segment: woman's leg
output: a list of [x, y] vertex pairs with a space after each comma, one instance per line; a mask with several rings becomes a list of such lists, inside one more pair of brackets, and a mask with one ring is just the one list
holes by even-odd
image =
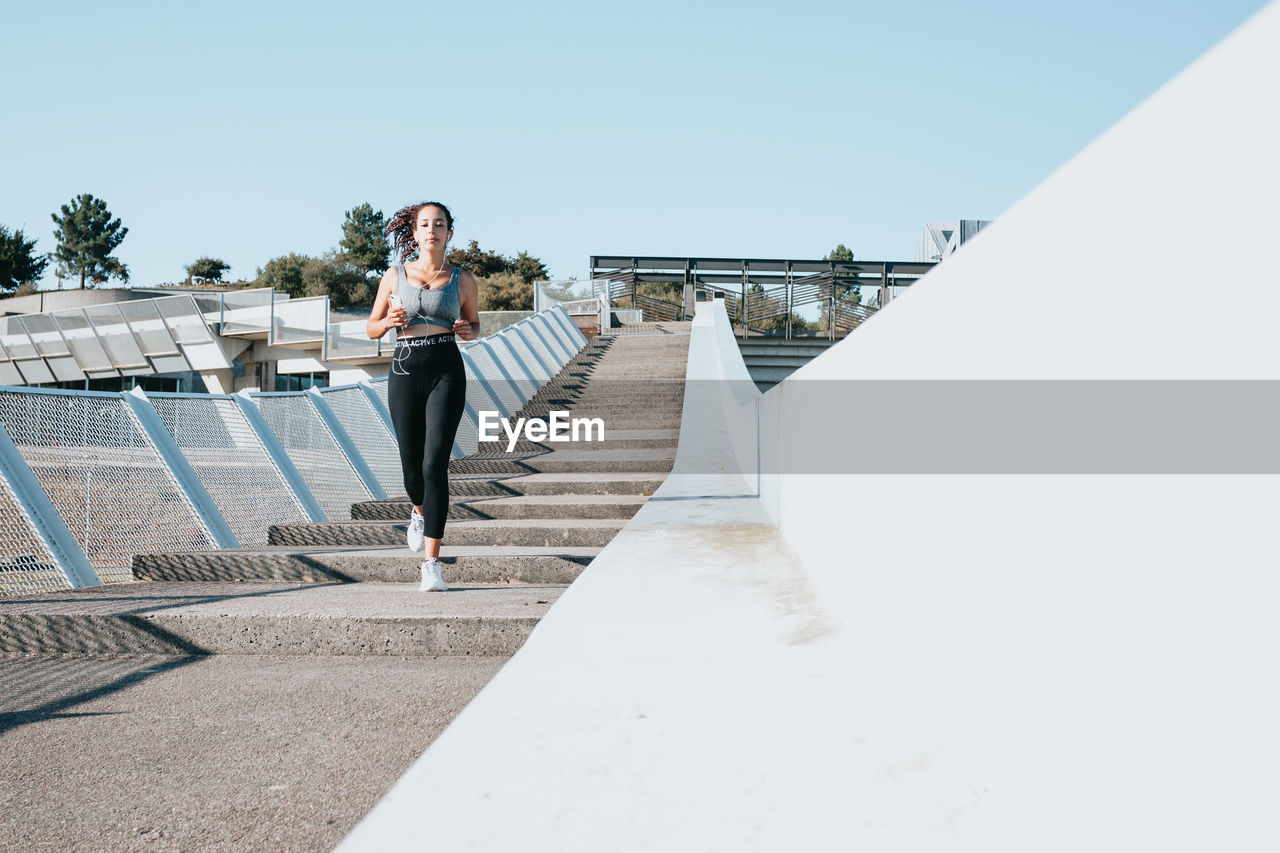
[[426, 433], [425, 396], [421, 393], [423, 384], [422, 377], [393, 373], [388, 378], [388, 406], [396, 436], [402, 467], [403, 482], [410, 501], [416, 508], [422, 505], [425, 485], [423, 481], [423, 459]]
[[428, 556], [438, 556], [446, 520], [449, 502], [448, 469], [453, 444], [465, 405], [465, 376], [460, 355], [452, 344], [444, 344], [453, 351], [444, 350], [440, 354], [443, 362], [441, 374], [428, 393], [425, 405], [425, 438], [421, 474], [424, 484], [422, 503]]

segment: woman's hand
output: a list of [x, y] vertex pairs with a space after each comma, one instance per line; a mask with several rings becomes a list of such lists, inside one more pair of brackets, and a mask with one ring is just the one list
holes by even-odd
[[453, 333], [464, 340], [472, 340], [472, 325], [466, 320], [461, 318], [456, 320], [453, 326]]
[[407, 325], [407, 313], [403, 307], [389, 307], [385, 319], [388, 329], [393, 328], [403, 327]]

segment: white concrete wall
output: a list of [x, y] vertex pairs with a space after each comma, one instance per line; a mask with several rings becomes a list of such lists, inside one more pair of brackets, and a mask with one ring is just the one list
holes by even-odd
[[[821, 601], [849, 625], [895, 690], [965, 765], [984, 802], [968, 820], [983, 849], [1276, 849], [1280, 838], [1269, 811], [1280, 790], [1274, 769], [1280, 761], [1280, 694], [1270, 683], [1279, 641], [1280, 565], [1273, 532], [1280, 491], [1276, 476], [922, 475], [787, 474], [786, 454], [820, 439], [838, 404], [794, 409], [804, 382], [854, 389], [849, 379], [1156, 379], [1280, 379], [1280, 282], [1274, 253], [1280, 220], [1280, 112], [1272, 106], [1280, 79], [1280, 7], [1273, 3], [1059, 170], [921, 282], [843, 342], [764, 395], [761, 421], [780, 425], [761, 442], [778, 446], [784, 476], [764, 478], [766, 504], [811, 575]], [[1225, 422], [1185, 449], [1194, 458], [1231, 442], [1238, 424]], [[1205, 275], [1222, 281], [1221, 299], [1202, 296]], [[881, 430], [895, 429], [891, 415], [875, 419]]]

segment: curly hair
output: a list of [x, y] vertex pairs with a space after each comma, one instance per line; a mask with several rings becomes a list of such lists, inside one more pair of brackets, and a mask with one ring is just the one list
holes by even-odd
[[434, 201], [428, 201], [405, 206], [395, 212], [384, 229], [385, 233], [393, 238], [393, 253], [399, 257], [401, 264], [418, 248], [412, 236], [417, 224], [418, 213], [425, 207], [432, 206], [439, 208], [444, 214], [448, 230], [453, 231], [454, 222], [451, 212], [444, 204]]

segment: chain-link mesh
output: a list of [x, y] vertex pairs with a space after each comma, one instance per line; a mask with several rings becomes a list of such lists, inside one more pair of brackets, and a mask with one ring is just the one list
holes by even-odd
[[237, 404], [231, 399], [157, 396], [148, 396], [149, 400], [242, 546], [266, 545], [269, 525], [308, 522], [309, 518]]
[[340, 424], [349, 435], [363, 459], [373, 472], [378, 482], [389, 496], [404, 494], [403, 473], [399, 462], [398, 449], [394, 436], [381, 417], [374, 409], [365, 392], [358, 387], [321, 391], [322, 397], [329, 404]]
[[122, 398], [109, 395], [20, 393], [0, 391], [0, 418], [36, 478], [103, 582], [132, 580], [132, 557], [142, 551], [210, 550], [216, 547], [215, 541]]
[[352, 503], [373, 499], [372, 495], [356, 472], [305, 393], [253, 396], [254, 401], [313, 495], [331, 521], [350, 520]]
[[388, 406], [388, 390], [389, 382], [384, 378], [372, 380], [368, 383], [380, 400], [384, 407]]
[[[499, 367], [493, 351], [487, 343], [482, 341], [467, 348], [466, 353], [475, 363], [477, 369], [487, 381], [491, 389], [505, 408], [514, 415], [532, 395], [532, 389], [526, 389], [531, 393], [521, 394], [519, 383], [507, 381]], [[520, 374], [512, 374], [513, 380]], [[512, 373], [509, 367], [507, 372]]]
[[66, 577], [57, 564], [47, 544], [19, 502], [6, 478], [0, 473], [0, 595], [16, 595], [65, 589], [69, 587]]

